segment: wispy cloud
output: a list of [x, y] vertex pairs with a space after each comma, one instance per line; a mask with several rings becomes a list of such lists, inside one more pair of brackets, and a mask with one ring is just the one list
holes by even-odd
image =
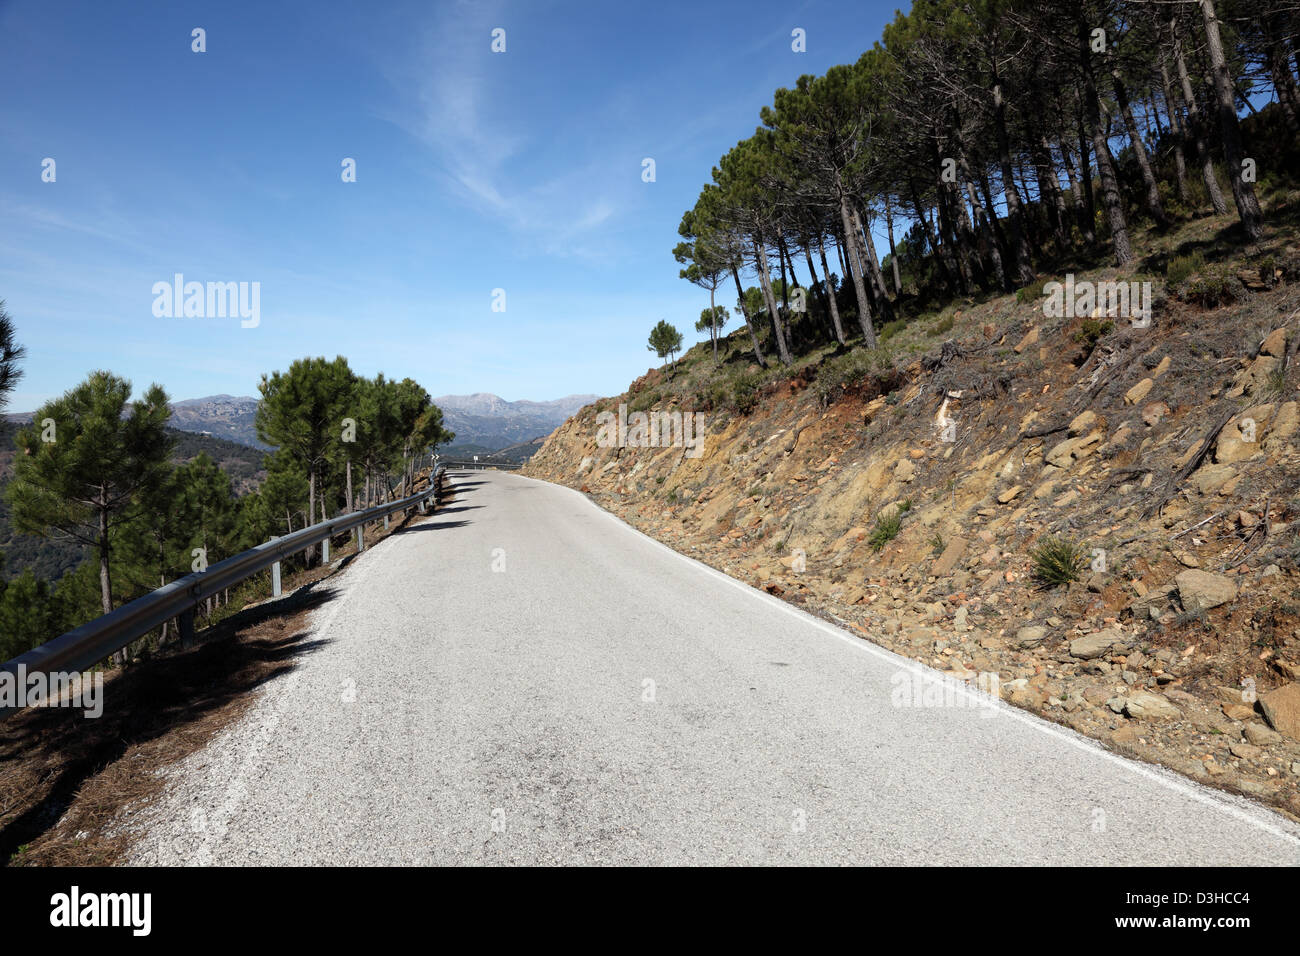
[[[598, 157], [587, 156], [582, 163], [569, 163], [558, 169], [539, 160], [529, 149], [540, 146], [529, 138], [527, 124], [501, 114], [498, 105], [509, 100], [489, 50], [491, 29], [499, 23], [500, 5], [479, 3], [444, 7], [423, 29], [413, 35], [406, 50], [386, 50], [378, 58], [381, 70], [397, 94], [393, 103], [378, 114], [427, 146], [450, 193], [481, 214], [492, 217], [528, 240], [531, 247], [547, 254], [575, 257], [601, 257], [609, 252], [598, 244], [581, 243], [619, 212], [613, 198], [602, 189], [600, 174], [609, 166]], [[481, 45], [448, 41], [448, 37], [481, 36]], [[564, 129], [547, 129], [547, 138], [565, 136]]]

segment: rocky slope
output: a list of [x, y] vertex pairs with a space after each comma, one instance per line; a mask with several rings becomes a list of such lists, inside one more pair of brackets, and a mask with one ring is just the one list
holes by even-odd
[[[875, 364], [822, 352], [777, 373], [745, 369], [743, 331], [730, 337], [717, 370], [705, 346], [693, 349], [670, 375], [654, 369], [621, 396], [585, 407], [556, 431], [523, 473], [576, 487], [649, 534], [725, 572], [848, 626], [874, 642], [932, 665], [959, 680], [982, 682], [1009, 701], [1123, 751], [1300, 815], [1300, 461], [1295, 367], [1300, 255], [1288, 248], [1288, 258], [1242, 275], [1207, 309], [1197, 279], [1158, 295], [1151, 327], [1135, 328], [1127, 319], [1046, 317], [1039, 297], [1007, 296], [915, 323], [890, 341], [891, 357]], [[620, 406], [651, 411], [705, 412], [706, 436], [698, 458], [681, 447], [600, 447], [598, 414]], [[1065, 542], [1081, 572], [1072, 583], [1048, 587], [1036, 577], [1036, 553], [1051, 541]], [[754, 396], [716, 386], [729, 367], [734, 382], [758, 381]]]

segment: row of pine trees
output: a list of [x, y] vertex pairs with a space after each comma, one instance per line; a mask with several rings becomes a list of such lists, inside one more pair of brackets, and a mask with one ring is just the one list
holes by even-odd
[[[260, 440], [276, 449], [265, 457], [266, 478], [254, 492], [238, 497], [227, 474], [205, 453], [179, 466], [171, 461], [174, 441], [168, 430], [169, 398], [155, 383], [133, 404], [131, 382], [104, 370], [92, 372], [85, 381], [37, 410], [31, 424], [17, 431], [14, 473], [4, 490], [16, 532], [75, 541], [86, 549], [87, 561], [56, 583], [39, 580], [28, 569], [0, 588], [0, 660], [6, 660], [168, 582], [279, 536], [342, 513], [391, 501], [413, 492], [420, 460], [452, 437], [426, 390], [414, 381], [358, 376], [342, 357], [302, 359], [261, 379], [257, 429]], [[0, 409], [20, 374], [12, 321], [0, 304]], [[296, 559], [306, 565], [317, 557], [310, 550]], [[170, 639], [166, 624], [157, 639]], [[219, 599], [203, 609], [211, 616]]]
[[[713, 335], [726, 310], [715, 302], [718, 292], [733, 285], [756, 363], [767, 365], [766, 345], [784, 365], [793, 357], [790, 298], [804, 268], [813, 294], [806, 307], [821, 323], [803, 336], [844, 345], [851, 335], [874, 348], [878, 325], [894, 320], [906, 288], [932, 300], [1025, 288], [1043, 270], [1063, 263], [1134, 264], [1133, 231], [1138, 223], [1162, 229], [1188, 217], [1236, 212], [1240, 241], [1255, 243], [1265, 227], [1255, 181], [1292, 174], [1300, 121], [1300, 7], [1286, 0], [915, 0], [859, 60], [777, 90], [754, 134], [723, 155], [693, 207], [682, 218], [675, 254], [683, 277], [708, 290], [711, 302], [696, 327]], [[1271, 95], [1276, 135], [1249, 155], [1239, 119], [1259, 94]], [[741, 272], [757, 276], [758, 288], [741, 289]], [[877, 252], [877, 234], [889, 244], [885, 256]]]

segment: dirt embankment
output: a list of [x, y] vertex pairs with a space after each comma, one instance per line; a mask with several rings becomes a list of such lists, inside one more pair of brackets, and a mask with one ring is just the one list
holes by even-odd
[[[1230, 305], [1215, 306], [1159, 295], [1149, 328], [1103, 315], [1048, 318], [1041, 298], [1021, 302], [1013, 295], [947, 314], [908, 351], [897, 347], [890, 368], [842, 380], [843, 356], [818, 358], [762, 385], [754, 402], [709, 408], [711, 391], [682, 385], [713, 361], [706, 346], [692, 350], [669, 376], [655, 369], [623, 395], [586, 407], [555, 432], [523, 473], [582, 489], [600, 504], [668, 544], [742, 580], [848, 625], [869, 639], [967, 681], [993, 674], [1002, 697], [1127, 753], [1300, 814], [1300, 461], [1295, 363], [1300, 281], [1280, 269], [1261, 282], [1244, 275]], [[600, 415], [622, 405], [651, 412], [704, 412], [705, 436], [697, 457], [683, 447], [603, 447]], [[1053, 558], [1080, 571], [1072, 582], [1044, 586]]]

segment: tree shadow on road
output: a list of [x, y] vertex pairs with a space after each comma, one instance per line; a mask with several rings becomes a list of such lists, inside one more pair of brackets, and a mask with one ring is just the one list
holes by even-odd
[[126, 807], [143, 803], [160, 791], [165, 781], [159, 771], [201, 748], [217, 731], [242, 715], [255, 700], [254, 690], [296, 668], [298, 659], [327, 643], [312, 639], [308, 615], [338, 596], [334, 588], [316, 586], [319, 582], [307, 585], [287, 597], [242, 610], [199, 634], [193, 647], [168, 646], [148, 659], [106, 676], [102, 693], [103, 715], [88, 719], [79, 708], [35, 708], [19, 713], [0, 726], [0, 865], [101, 865], [119, 862], [129, 841], [115, 822]]

